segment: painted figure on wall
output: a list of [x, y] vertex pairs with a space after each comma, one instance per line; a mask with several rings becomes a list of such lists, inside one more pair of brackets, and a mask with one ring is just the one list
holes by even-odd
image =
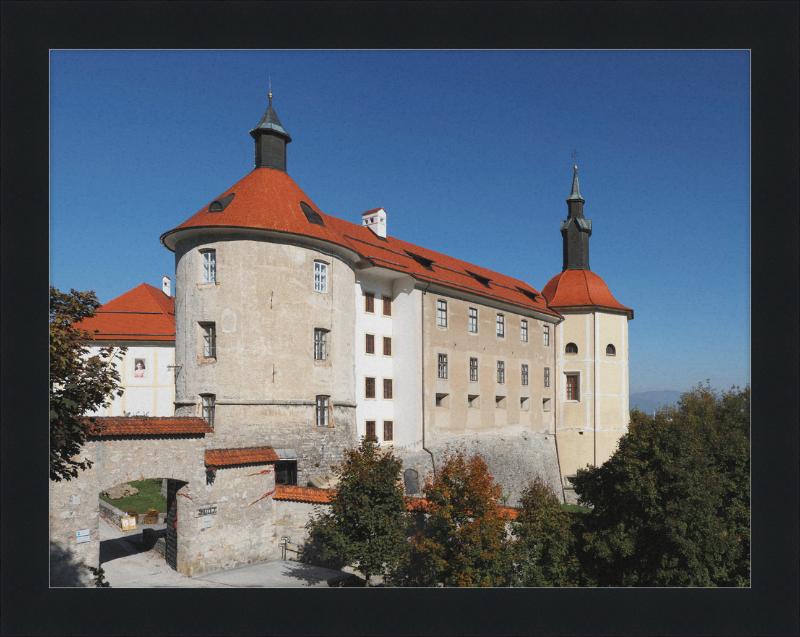
[[145, 360], [143, 359], [135, 359], [135, 367], [134, 376], [138, 378], [146, 378], [146, 373]]

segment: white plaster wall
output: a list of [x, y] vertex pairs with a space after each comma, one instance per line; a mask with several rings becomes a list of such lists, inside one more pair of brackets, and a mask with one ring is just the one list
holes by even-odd
[[411, 450], [420, 450], [422, 443], [422, 345], [421, 324], [422, 292], [415, 288], [415, 281], [410, 277], [404, 276], [393, 281], [394, 306], [393, 311], [393, 328], [394, 332], [393, 353], [393, 363], [395, 378], [395, 395], [402, 397], [395, 400], [393, 408], [395, 416], [394, 428], [395, 448], [402, 447]]

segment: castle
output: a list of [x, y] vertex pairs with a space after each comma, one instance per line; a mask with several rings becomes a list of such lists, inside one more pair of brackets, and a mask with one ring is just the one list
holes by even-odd
[[[389, 448], [422, 478], [435, 468], [449, 445], [480, 451], [512, 505], [527, 481], [540, 474], [566, 502], [571, 500], [569, 477], [586, 464], [601, 464], [611, 455], [628, 425], [628, 323], [634, 312], [617, 301], [601, 278], [589, 269], [589, 242], [593, 223], [586, 219], [575, 165], [566, 220], [562, 220], [563, 266], [539, 292], [527, 283], [409, 243], [388, 234], [388, 213], [381, 207], [362, 213], [359, 225], [324, 214], [287, 173], [287, 145], [293, 140], [278, 119], [269, 93], [270, 105], [251, 134], [255, 147], [255, 169], [159, 239], [175, 256], [174, 312], [167, 278], [163, 293], [154, 288], [139, 290], [143, 299], [154, 298], [174, 325], [174, 364], [165, 352], [150, 361], [144, 351], [129, 352], [123, 363], [132, 385], [146, 382], [135, 374], [139, 364], [174, 376], [174, 416], [148, 420], [109, 419], [107, 431], [86, 448], [102, 462], [80, 479], [95, 481], [90, 491], [126, 475], [109, 449], [129, 445], [131, 458], [158, 458], [155, 477], [170, 477], [168, 529], [174, 523], [173, 566], [191, 574], [274, 557], [281, 534], [280, 487], [283, 500], [304, 501], [302, 486], [328, 473], [346, 450], [368, 435]], [[113, 320], [97, 337], [103, 342], [136, 329], [114, 327]], [[112, 403], [108, 416], [130, 412]], [[158, 409], [144, 415], [160, 416], [164, 401], [158, 393]], [[185, 534], [177, 540], [178, 519]]]

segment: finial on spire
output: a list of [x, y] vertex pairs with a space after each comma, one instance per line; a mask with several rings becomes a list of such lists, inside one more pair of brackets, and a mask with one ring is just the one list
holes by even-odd
[[271, 105], [271, 101], [273, 97], [273, 95], [271, 91], [271, 78], [272, 77], [268, 76], [269, 86], [269, 90], [268, 95]]
[[575, 163], [574, 168], [574, 170], [577, 170], [577, 164], [576, 166], [577, 158], [579, 155], [579, 154], [576, 148], [573, 153], [571, 155]]

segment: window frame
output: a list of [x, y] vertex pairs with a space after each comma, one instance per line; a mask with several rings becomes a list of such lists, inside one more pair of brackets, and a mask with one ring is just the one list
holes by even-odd
[[383, 442], [393, 442], [393, 420], [383, 420]]
[[[371, 377], [365, 376], [365, 385], [364, 383], [365, 390], [364, 394], [365, 400], [376, 400], [376, 377]], [[370, 397], [370, 389], [372, 394]]]
[[470, 357], [469, 368], [469, 376], [470, 382], [479, 382], [479, 365], [478, 358], [474, 357]]
[[548, 347], [550, 346], [550, 332], [549, 325], [545, 325], [544, 324], [542, 333], [543, 337], [543, 346]]
[[200, 322], [199, 324], [201, 331], [202, 356], [203, 360], [217, 360], [216, 331], [216, 322]]
[[520, 332], [521, 342], [527, 343], [529, 339], [528, 330], [528, 323], [527, 319], [521, 319], [520, 328]]
[[448, 325], [447, 306], [447, 300], [443, 299], [437, 298], [436, 305], [436, 319], [438, 328], [447, 329]]
[[548, 367], [544, 367], [543, 380], [543, 386], [548, 389], [551, 385], [550, 374], [550, 368]]
[[529, 383], [529, 368], [528, 364], [521, 364], [521, 385], [526, 387]]
[[[392, 317], [392, 297], [390, 296], [382, 295], [381, 300], [382, 298], [382, 316], [387, 317]], [[386, 311], [388, 307], [388, 312]]]
[[316, 395], [316, 427], [328, 427], [332, 426], [329, 416], [330, 408], [330, 395]]
[[[383, 349], [382, 349], [384, 357], [392, 357], [392, 336], [382, 336], [383, 342]], [[388, 348], [388, 353], [386, 352]]]
[[201, 400], [201, 411], [203, 419], [207, 422], [210, 428], [214, 430], [216, 395], [214, 394], [200, 394]]
[[328, 263], [318, 260], [314, 260], [314, 291], [323, 294], [328, 294]]
[[438, 360], [437, 373], [437, 378], [442, 379], [448, 379], [448, 355], [444, 353], [438, 353], [437, 362]]
[[[579, 351], [577, 344], [573, 342], [570, 342], [565, 345], [565, 349], [564, 351], [565, 355], [567, 354], [574, 355], [578, 355]], [[573, 349], [574, 347], [574, 351], [570, 351], [571, 346]]]
[[[365, 420], [365, 440], [371, 439], [376, 441], [378, 441], [376, 427], [377, 420]], [[370, 429], [372, 429], [371, 436], [370, 433]]]
[[616, 349], [614, 345], [609, 343], [606, 348], [606, 356], [616, 356]]
[[565, 400], [568, 402], [580, 402], [580, 372], [565, 372]]
[[375, 302], [375, 294], [372, 292], [363, 292], [364, 300], [364, 312], [368, 314], [375, 314], [375, 307], [374, 309]]
[[[371, 333], [365, 333], [364, 348], [365, 355], [375, 355], [375, 335]], [[371, 342], [371, 348], [369, 347]]]
[[504, 361], [500, 360], [497, 363], [497, 384], [505, 384], [505, 370]]
[[478, 316], [478, 308], [473, 307], [469, 307], [468, 316], [468, 329], [469, 333], [476, 334], [478, 333], [478, 327], [479, 323]]
[[502, 313], [496, 313], [496, 338], [505, 338], [505, 315]]
[[200, 249], [201, 259], [201, 284], [206, 285], [217, 284], [216, 267], [216, 249]]
[[383, 378], [383, 400], [393, 400], [393, 378]]
[[329, 330], [322, 328], [314, 328], [314, 360], [322, 362], [327, 361], [327, 334]]

